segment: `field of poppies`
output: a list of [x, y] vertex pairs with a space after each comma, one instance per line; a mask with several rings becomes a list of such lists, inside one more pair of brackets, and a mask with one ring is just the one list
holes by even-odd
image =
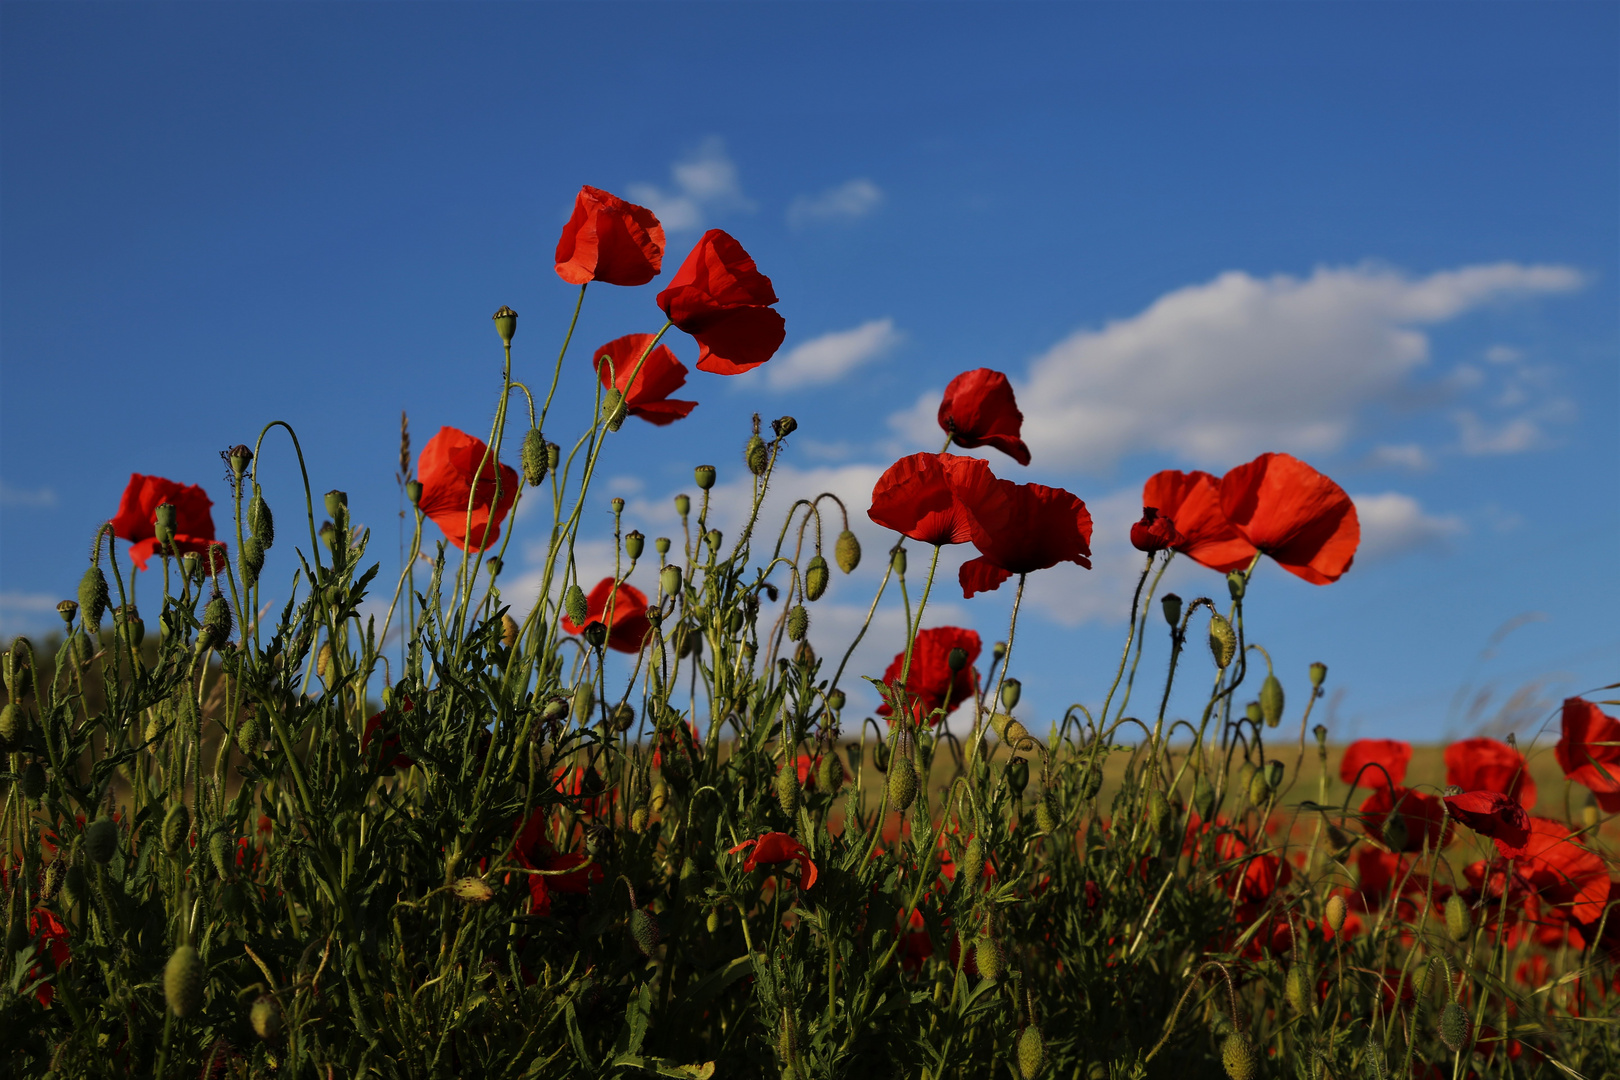
[[[1011, 384], [988, 368], [955, 377], [939, 405], [941, 444], [896, 460], [860, 508], [827, 496], [797, 500], [784, 521], [762, 520], [761, 506], [797, 421], [754, 422], [730, 464], [698, 464], [659, 538], [619, 527], [623, 503], [592, 490], [602, 449], [627, 422], [680, 422], [688, 370], [663, 341], [672, 329], [696, 339], [698, 372], [727, 377], [769, 362], [786, 336], [772, 284], [735, 238], [709, 230], [655, 298], [662, 328], [623, 335], [589, 354], [599, 378], [594, 401], [558, 400], [569, 326], [548, 389], [512, 378], [516, 312], [494, 313], [507, 373], [487, 440], [444, 426], [403, 466], [415, 524], [406, 571], [384, 583], [340, 490], [271, 511], [260, 469], [306, 469], [293, 428], [278, 423], [223, 453], [232, 481], [221, 527], [202, 488], [138, 473], [100, 531], [56, 643], [13, 641], [4, 656], [4, 950], [0, 1069], [19, 1077], [1053, 1077], [1058, 1078], [1620, 1076], [1620, 928], [1603, 821], [1620, 807], [1620, 728], [1599, 688], [1548, 718], [1559, 787], [1532, 777], [1533, 746], [1473, 737], [1444, 749], [1445, 784], [1406, 784], [1411, 746], [1378, 739], [1338, 747], [1313, 713], [1329, 670], [1278, 671], [1265, 648], [1265, 598], [1248, 590], [1260, 558], [1320, 587], [1351, 571], [1360, 535], [1355, 507], [1337, 483], [1287, 454], [1264, 454], [1221, 475], [1164, 471], [1145, 480], [1133, 614], [1106, 698], [1052, 717], [1020, 707], [1018, 619], [1026, 585], [1062, 562], [1090, 568], [1091, 516], [1076, 494], [995, 474], [1031, 462]], [[584, 301], [591, 286], [643, 287], [663, 271], [664, 231], [651, 211], [586, 186], [557, 245], [556, 272]], [[806, 632], [831, 578], [872, 558], [886, 566], [876, 597], [903, 598], [907, 629], [881, 673], [849, 663], [872, 618], [841, 655], [817, 655]], [[527, 497], [546, 556], [538, 597], [501, 594], [514, 506]], [[929, 597], [954, 588], [1008, 620], [1004, 641], [929, 621]], [[607, 506], [614, 522], [614, 574], [583, 581], [574, 555], [583, 519]], [[731, 537], [710, 524], [719, 473], [752, 477], [753, 510]], [[1207, 596], [1160, 594], [1163, 571], [1178, 556], [1209, 568]], [[1176, 679], [1211, 686], [1192, 716], [1167, 708]], [[953, 582], [936, 579], [941, 548], [965, 543], [976, 551]], [[864, 553], [847, 516], [863, 512], [895, 542]], [[260, 603], [271, 562], [295, 590], [278, 612]], [[1162, 677], [1137, 668], [1149, 634], [1170, 640]], [[882, 695], [873, 718], [846, 708], [858, 683]]]

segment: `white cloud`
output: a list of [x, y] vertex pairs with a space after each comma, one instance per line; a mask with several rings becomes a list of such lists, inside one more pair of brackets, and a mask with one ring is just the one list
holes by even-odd
[[891, 317], [866, 322], [852, 329], [827, 333], [798, 345], [772, 362], [767, 369], [767, 385], [775, 391], [836, 382], [857, 367], [883, 357], [902, 341], [904, 335], [895, 329]]
[[[1139, 314], [1069, 336], [1035, 360], [1016, 390], [1025, 415], [1024, 434], [1037, 462], [1069, 471], [1103, 471], [1128, 452], [1159, 451], [1200, 464], [1224, 466], [1269, 449], [1312, 455], [1342, 448], [1364, 406], [1396, 395], [1429, 357], [1429, 339], [1419, 327], [1443, 322], [1492, 301], [1576, 289], [1583, 279], [1571, 268], [1497, 263], [1441, 272], [1415, 279], [1382, 267], [1320, 268], [1304, 279], [1283, 274], [1261, 279], [1239, 270], [1165, 294]], [[917, 438], [933, 439], [937, 391], [892, 420], [896, 427]]]
[[1541, 428], [1533, 418], [1522, 416], [1494, 424], [1488, 423], [1469, 410], [1460, 410], [1453, 415], [1459, 431], [1459, 444], [1463, 452], [1470, 455], [1496, 455], [1523, 452], [1541, 444], [1544, 438]]
[[790, 226], [796, 228], [818, 223], [852, 221], [868, 215], [882, 203], [884, 195], [881, 189], [868, 178], [855, 178], [813, 196], [801, 195], [795, 198], [788, 211], [787, 219]]
[[1439, 516], [1426, 513], [1415, 498], [1401, 493], [1352, 495], [1361, 527], [1361, 540], [1356, 556], [1358, 564], [1369, 563], [1426, 547], [1443, 546], [1448, 540], [1465, 532], [1467, 528], [1459, 517], [1449, 515]]
[[1380, 444], [1374, 448], [1368, 456], [1367, 464], [1375, 467], [1398, 468], [1413, 471], [1424, 471], [1432, 466], [1432, 461], [1423, 447], [1417, 444]]
[[652, 210], [668, 232], [675, 232], [700, 229], [709, 215], [731, 211], [752, 211], [753, 205], [742, 192], [735, 165], [726, 152], [724, 141], [718, 136], [709, 136], [687, 157], [676, 162], [671, 169], [673, 186], [669, 190], [647, 183], [632, 183], [627, 188], [630, 198]]
[[20, 507], [49, 508], [57, 505], [58, 499], [53, 489], [46, 487], [35, 489], [20, 488], [0, 479], [0, 505]]
[[1484, 358], [1490, 363], [1502, 365], [1515, 363], [1525, 357], [1524, 351], [1515, 347], [1500, 344], [1488, 348], [1484, 354]]

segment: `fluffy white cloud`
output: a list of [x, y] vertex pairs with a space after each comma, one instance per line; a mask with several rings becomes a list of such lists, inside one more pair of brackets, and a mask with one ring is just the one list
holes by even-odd
[[883, 357], [902, 341], [904, 335], [896, 329], [891, 317], [866, 322], [852, 329], [827, 333], [797, 345], [766, 367], [766, 385], [775, 391], [836, 382], [857, 367]]
[[1356, 556], [1358, 566], [1426, 547], [1439, 546], [1466, 531], [1463, 521], [1456, 516], [1427, 514], [1415, 498], [1401, 493], [1351, 495], [1361, 525], [1361, 540]]
[[646, 206], [655, 213], [668, 232], [694, 230], [702, 227], [708, 215], [728, 211], [750, 211], [754, 206], [742, 192], [735, 164], [730, 158], [720, 137], [710, 135], [689, 155], [675, 163], [671, 168], [672, 186], [669, 190], [647, 183], [632, 183], [626, 187], [631, 200]]
[[[1414, 278], [1382, 267], [1320, 268], [1304, 279], [1282, 274], [1262, 279], [1238, 270], [1164, 295], [1139, 314], [1069, 336], [1035, 360], [1016, 388], [1025, 414], [1024, 437], [1042, 466], [1070, 471], [1103, 471], [1126, 453], [1157, 450], [1196, 463], [1222, 467], [1269, 449], [1312, 455], [1342, 448], [1364, 406], [1399, 395], [1412, 374], [1429, 360], [1429, 339], [1421, 327], [1441, 323], [1494, 300], [1574, 290], [1583, 280], [1573, 268], [1497, 262]], [[923, 395], [916, 406], [894, 418], [895, 426], [916, 438], [933, 430], [938, 391]]]
[[791, 227], [798, 228], [813, 224], [856, 220], [874, 211], [885, 199], [882, 190], [868, 178], [855, 178], [813, 196], [801, 195], [795, 198], [788, 211], [787, 220]]

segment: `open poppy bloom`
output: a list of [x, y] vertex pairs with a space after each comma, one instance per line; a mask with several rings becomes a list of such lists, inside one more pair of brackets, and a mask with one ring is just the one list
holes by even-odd
[[957, 496], [971, 516], [972, 540], [981, 556], [962, 565], [958, 574], [965, 598], [997, 588], [1011, 576], [1025, 574], [1067, 561], [1091, 568], [1089, 543], [1093, 521], [1082, 500], [1067, 491], [1038, 484], [1020, 484], [991, 477], [968, 484], [954, 484]]
[[1161, 516], [1156, 507], [1144, 506], [1142, 519], [1133, 525], [1130, 532], [1132, 546], [1143, 552], [1153, 553], [1174, 547], [1184, 539], [1171, 519]]
[[583, 895], [588, 893], [591, 885], [604, 880], [605, 876], [601, 866], [593, 863], [585, 867], [586, 856], [578, 852], [556, 852], [545, 832], [545, 811], [534, 810], [526, 821], [514, 824], [514, 856], [520, 866], [547, 873], [526, 875], [531, 895], [531, 912], [543, 916], [551, 915], [552, 893]]
[[1221, 511], [1241, 537], [1290, 572], [1315, 585], [1332, 583], [1351, 567], [1360, 538], [1359, 519], [1353, 503], [1340, 486], [1305, 463], [1287, 454], [1267, 453], [1228, 472], [1221, 480]]
[[1170, 519], [1180, 536], [1170, 547], [1205, 566], [1223, 573], [1243, 569], [1252, 561], [1256, 549], [1226, 519], [1220, 505], [1220, 480], [1209, 473], [1199, 471], [1187, 472], [1164, 470], [1149, 478], [1143, 488], [1143, 504], [1156, 508], [1161, 517]]
[[1477, 737], [1454, 742], [1446, 748], [1444, 756], [1447, 772], [1447, 784], [1468, 791], [1498, 792], [1507, 796], [1527, 810], [1536, 804], [1537, 788], [1522, 754], [1512, 746], [1491, 738]]
[[1375, 788], [1391, 783], [1397, 786], [1403, 783], [1412, 754], [1411, 744], [1403, 741], [1387, 739], [1360, 739], [1351, 743], [1346, 749], [1340, 764], [1340, 777], [1347, 785]]
[[969, 542], [973, 536], [971, 515], [956, 493], [959, 487], [986, 483], [994, 479], [987, 464], [978, 459], [948, 454], [918, 453], [902, 458], [887, 469], [874, 486], [869, 518], [878, 524], [915, 540], [936, 546]]
[[1381, 785], [1361, 804], [1360, 813], [1369, 834], [1387, 839], [1385, 825], [1391, 812], [1401, 813], [1407, 828], [1407, 838], [1400, 850], [1408, 852], [1422, 851], [1426, 845], [1432, 852], [1450, 843], [1452, 830], [1440, 798], [1402, 787], [1391, 788]]
[[223, 558], [213, 555], [211, 548], [223, 549], [223, 544], [217, 542], [211, 515], [211, 501], [200, 486], [180, 484], [161, 477], [133, 473], [122, 495], [118, 511], [112, 520], [114, 535], [132, 542], [129, 555], [137, 567], [144, 570], [153, 554], [158, 552], [155, 525], [157, 506], [167, 503], [175, 507], [174, 555], [192, 552], [215, 558], [223, 565]]
[[516, 499], [520, 481], [515, 469], [487, 458], [488, 447], [482, 440], [447, 425], [429, 440], [418, 459], [417, 478], [423, 487], [418, 508], [438, 525], [454, 546], [480, 552], [493, 545], [500, 535], [500, 525]]
[[1602, 712], [1597, 705], [1577, 696], [1563, 702], [1561, 736], [1555, 748], [1555, 756], [1566, 776], [1592, 791], [1605, 812], [1620, 812], [1620, 722]]
[[938, 413], [938, 423], [957, 445], [967, 448], [990, 446], [1007, 454], [1024, 466], [1030, 463], [1030, 452], [1020, 436], [1023, 417], [1007, 377], [1002, 373], [986, 368], [980, 368], [957, 375], [947, 386]]
[[625, 201], [608, 192], [586, 185], [578, 193], [572, 216], [564, 228], [555, 253], [556, 271], [564, 281], [580, 286], [592, 281], [624, 286], [635, 286], [647, 283], [660, 272], [665, 240], [664, 230], [651, 210]]
[[1531, 815], [1525, 853], [1514, 861], [1511, 881], [1505, 880], [1505, 867], [1496, 862], [1475, 864], [1464, 871], [1466, 876], [1494, 898], [1490, 906], [1496, 907], [1505, 887], [1513, 901], [1527, 895], [1580, 923], [1596, 924], [1603, 915], [1611, 890], [1611, 883], [1602, 857], [1584, 845], [1567, 824]]
[[1530, 833], [1529, 817], [1518, 803], [1505, 794], [1493, 791], [1476, 790], [1444, 798], [1452, 817], [1479, 834], [1493, 839], [1498, 849], [1504, 857], [1515, 858], [1525, 855]]
[[[28, 930], [35, 940], [37, 952], [49, 955], [53, 969], [60, 970], [69, 960], [71, 956], [69, 932], [63, 923], [48, 909], [40, 907], [30, 912]], [[54, 998], [54, 985], [47, 984], [38, 987], [35, 993], [36, 1000], [43, 1006], [50, 1006]], [[35, 980], [45, 974], [40, 966], [30, 967], [28, 975], [29, 980]]]
[[668, 396], [685, 384], [688, 370], [666, 346], [660, 344], [641, 360], [654, 334], [631, 334], [620, 337], [596, 350], [595, 361], [602, 386], [617, 389], [623, 396], [628, 414], [661, 426], [685, 417], [697, 406], [696, 401], [670, 400]]
[[798, 863], [800, 868], [800, 888], [811, 889], [817, 878], [818, 872], [805, 847], [789, 835], [781, 832], [766, 832], [756, 839], [747, 840], [728, 850], [728, 855], [748, 851], [743, 864], [746, 871], [752, 871], [762, 865], [772, 865], [792, 861]]
[[576, 624], [565, 614], [562, 620], [563, 629], [572, 634], [581, 634], [592, 622], [602, 622], [608, 629], [607, 647], [618, 651], [632, 654], [639, 652], [650, 628], [646, 615], [647, 607], [646, 596], [639, 590], [622, 582], [616, 584], [614, 578], [608, 577], [601, 580], [587, 595], [587, 615], [583, 624]]
[[769, 278], [759, 272], [754, 261], [736, 240], [721, 229], [706, 232], [664, 290], [657, 295], [657, 303], [676, 327], [692, 335], [700, 343], [699, 370], [728, 375], [743, 373], [771, 359], [785, 337], [785, 320], [769, 306], [778, 300]]
[[[380, 758], [396, 769], [406, 769], [415, 764], [414, 758], [399, 752], [399, 737], [385, 723], [389, 710], [384, 709], [368, 719], [363, 730], [361, 746], [362, 753], [366, 753], [374, 739], [379, 741]], [[414, 710], [414, 705], [409, 696], [400, 693], [399, 712], [410, 712]]]
[[[912, 650], [911, 664], [904, 689], [909, 694], [915, 718], [931, 723], [939, 720], [933, 714], [936, 709], [953, 708], [977, 695], [979, 684], [974, 664], [981, 650], [981, 640], [977, 632], [949, 625], [923, 630], [918, 634]], [[883, 682], [891, 685], [898, 684], [906, 657], [903, 651], [897, 654], [884, 673]], [[951, 652], [958, 648], [964, 649], [966, 662], [960, 671], [951, 671], [949, 660]], [[894, 709], [886, 702], [876, 709], [878, 715], [890, 716]]]

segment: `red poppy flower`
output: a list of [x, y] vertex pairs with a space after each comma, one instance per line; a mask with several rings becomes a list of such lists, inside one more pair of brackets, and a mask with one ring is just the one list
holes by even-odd
[[1475, 790], [1444, 798], [1453, 818], [1480, 834], [1493, 839], [1502, 855], [1509, 858], [1516, 858], [1525, 855], [1529, 836], [1529, 818], [1522, 807], [1507, 795], [1495, 791]]
[[580, 286], [592, 281], [624, 286], [635, 286], [647, 283], [660, 272], [665, 239], [664, 230], [651, 210], [625, 201], [605, 191], [586, 185], [577, 195], [573, 214], [564, 228], [555, 253], [556, 271], [564, 281]]
[[[451, 543], [460, 548], [468, 546], [464, 541], [468, 537], [473, 551], [487, 550], [499, 537], [501, 524], [518, 494], [519, 478], [514, 468], [484, 459], [489, 447], [481, 440], [452, 427], [445, 426], [429, 440], [418, 459], [417, 478], [423, 487], [418, 508], [439, 526]], [[469, 500], [472, 504], [469, 524]]]
[[[920, 631], [913, 646], [911, 666], [904, 687], [910, 696], [915, 717], [931, 723], [938, 719], [931, 714], [947, 704], [952, 708], [974, 697], [979, 687], [977, 672], [973, 666], [981, 650], [981, 639], [975, 631], [945, 625]], [[898, 684], [906, 655], [903, 651], [896, 656], [884, 673], [883, 683]], [[967, 659], [961, 671], [952, 672], [949, 663], [950, 653], [959, 647], [965, 651]], [[894, 710], [886, 702], [877, 708], [878, 715], [890, 716]]]
[[657, 297], [657, 303], [676, 327], [692, 335], [701, 346], [697, 367], [704, 371], [728, 375], [745, 372], [771, 359], [785, 337], [785, 321], [770, 306], [778, 301], [769, 278], [759, 272], [752, 258], [735, 239], [720, 229], [706, 231], [668, 285]]
[[[1580, 842], [1579, 835], [1562, 822], [1533, 816], [1529, 818], [1530, 830], [1524, 854], [1513, 863], [1515, 882], [1540, 900], [1579, 922], [1596, 923], [1603, 913], [1609, 897], [1611, 884], [1603, 859]], [[1503, 887], [1500, 870], [1493, 866], [1489, 876], [1490, 891], [1499, 898]], [[1466, 873], [1473, 880], [1479, 872], [1472, 867]]]
[[965, 562], [958, 572], [965, 598], [998, 588], [1009, 577], [1055, 566], [1065, 560], [1089, 569], [1092, 520], [1082, 500], [1067, 491], [1038, 484], [1019, 484], [988, 476], [966, 483], [952, 482], [957, 496], [971, 516], [972, 540], [981, 557]]
[[666, 345], [658, 345], [642, 361], [642, 356], [654, 335], [649, 334], [631, 334], [620, 337], [596, 350], [595, 361], [602, 386], [615, 388], [623, 395], [628, 413], [661, 427], [686, 416], [698, 405], [695, 401], [671, 400], [668, 396], [685, 384], [688, 370]]
[[818, 871], [804, 846], [787, 834], [779, 832], [766, 832], [756, 839], [747, 840], [728, 850], [728, 855], [748, 850], [743, 866], [746, 871], [752, 871], [761, 865], [771, 865], [793, 861], [800, 865], [800, 887], [806, 889], [812, 888], [817, 878]]
[[1020, 437], [1023, 416], [1017, 405], [1011, 386], [1005, 374], [986, 368], [980, 368], [957, 375], [947, 386], [938, 413], [938, 422], [956, 444], [965, 448], [990, 446], [1007, 454], [1024, 466], [1030, 464], [1030, 452]]
[[1276, 561], [1282, 568], [1318, 586], [1335, 581], [1351, 567], [1360, 536], [1359, 518], [1350, 498], [1337, 483], [1290, 455], [1268, 453], [1229, 471], [1221, 480], [1221, 512], [1243, 538]]
[[579, 895], [587, 894], [591, 885], [602, 881], [606, 878], [601, 866], [594, 863], [585, 867], [586, 857], [578, 852], [557, 852], [545, 834], [545, 814], [537, 809], [522, 823], [514, 822], [514, 855], [519, 865], [548, 873], [527, 875], [531, 898], [531, 911], [542, 916], [550, 916], [552, 892]]
[[[414, 759], [399, 752], [399, 739], [397, 734], [391, 732], [385, 722], [388, 713], [386, 709], [370, 717], [364, 726], [361, 746], [362, 754], [366, 752], [374, 739], [380, 739], [379, 746], [380, 757], [396, 769], [405, 769], [415, 764]], [[400, 712], [412, 712], [415, 706], [408, 696], [401, 694]]]
[[1604, 810], [1611, 813], [1620, 810], [1620, 722], [1602, 712], [1597, 705], [1576, 696], [1563, 702], [1561, 737], [1555, 748], [1555, 755], [1566, 776], [1591, 790]]
[[1215, 855], [1224, 863], [1234, 864], [1234, 868], [1225, 875], [1224, 890], [1230, 895], [1235, 889], [1239, 903], [1261, 901], [1271, 896], [1278, 886], [1285, 884], [1291, 879], [1291, 868], [1275, 854], [1251, 854], [1250, 844], [1239, 834], [1229, 831], [1220, 833], [1216, 840]]
[[[66, 927], [52, 912], [43, 908], [36, 908], [29, 914], [29, 932], [35, 938], [37, 952], [48, 953], [54, 969], [59, 970], [69, 961], [71, 954], [69, 943], [70, 936]], [[43, 1006], [50, 1006], [54, 997], [54, 986], [46, 983], [35, 991], [36, 1000]], [[40, 978], [44, 973], [40, 966], [30, 967], [28, 977], [31, 981]]]
[[572, 634], [581, 634], [586, 626], [600, 621], [610, 629], [606, 646], [617, 651], [633, 654], [639, 652], [650, 628], [646, 615], [647, 607], [646, 596], [639, 590], [622, 582], [616, 584], [614, 578], [608, 577], [601, 580], [587, 596], [587, 614], [584, 624], [576, 624], [566, 614], [562, 620], [563, 629]]
[[1346, 784], [1371, 788], [1382, 787], [1389, 783], [1399, 786], [1403, 783], [1412, 754], [1411, 744], [1403, 741], [1384, 739], [1360, 739], [1350, 744], [1345, 750], [1340, 766], [1340, 777]]
[[1245, 568], [1253, 558], [1256, 549], [1226, 520], [1220, 506], [1220, 480], [1209, 473], [1198, 471], [1185, 473], [1173, 470], [1164, 470], [1149, 478], [1143, 489], [1143, 505], [1156, 507], [1160, 515], [1171, 520], [1182, 539], [1169, 545], [1202, 565], [1223, 573]]
[[979, 459], [947, 454], [917, 453], [901, 459], [888, 468], [874, 486], [869, 518], [878, 524], [913, 539], [936, 546], [969, 542], [973, 538], [971, 515], [958, 497], [957, 488], [993, 481], [988, 465]]
[[1537, 787], [1529, 772], [1525, 758], [1516, 748], [1494, 739], [1479, 737], [1457, 741], [1449, 745], [1445, 752], [1448, 785], [1459, 787], [1466, 791], [1498, 792], [1515, 799], [1526, 811], [1534, 806], [1537, 798]]
[[158, 506], [167, 502], [176, 508], [174, 547], [176, 555], [191, 552], [206, 554], [210, 547], [224, 548], [214, 540], [215, 532], [211, 516], [211, 501], [200, 486], [182, 485], [164, 478], [133, 473], [123, 493], [118, 511], [112, 520], [114, 535], [131, 541], [130, 558], [143, 571], [157, 548], [155, 533], [155, 514]]
[[1392, 811], [1398, 811], [1403, 816], [1407, 829], [1407, 840], [1400, 850], [1408, 852], [1422, 851], [1426, 845], [1432, 852], [1451, 843], [1452, 830], [1440, 798], [1402, 787], [1391, 788], [1381, 785], [1361, 804], [1360, 813], [1369, 834], [1383, 838], [1386, 821]]
[[1185, 540], [1171, 519], [1160, 515], [1156, 507], [1144, 506], [1142, 519], [1133, 525], [1130, 532], [1131, 544], [1140, 551], [1152, 553], [1175, 547]]

